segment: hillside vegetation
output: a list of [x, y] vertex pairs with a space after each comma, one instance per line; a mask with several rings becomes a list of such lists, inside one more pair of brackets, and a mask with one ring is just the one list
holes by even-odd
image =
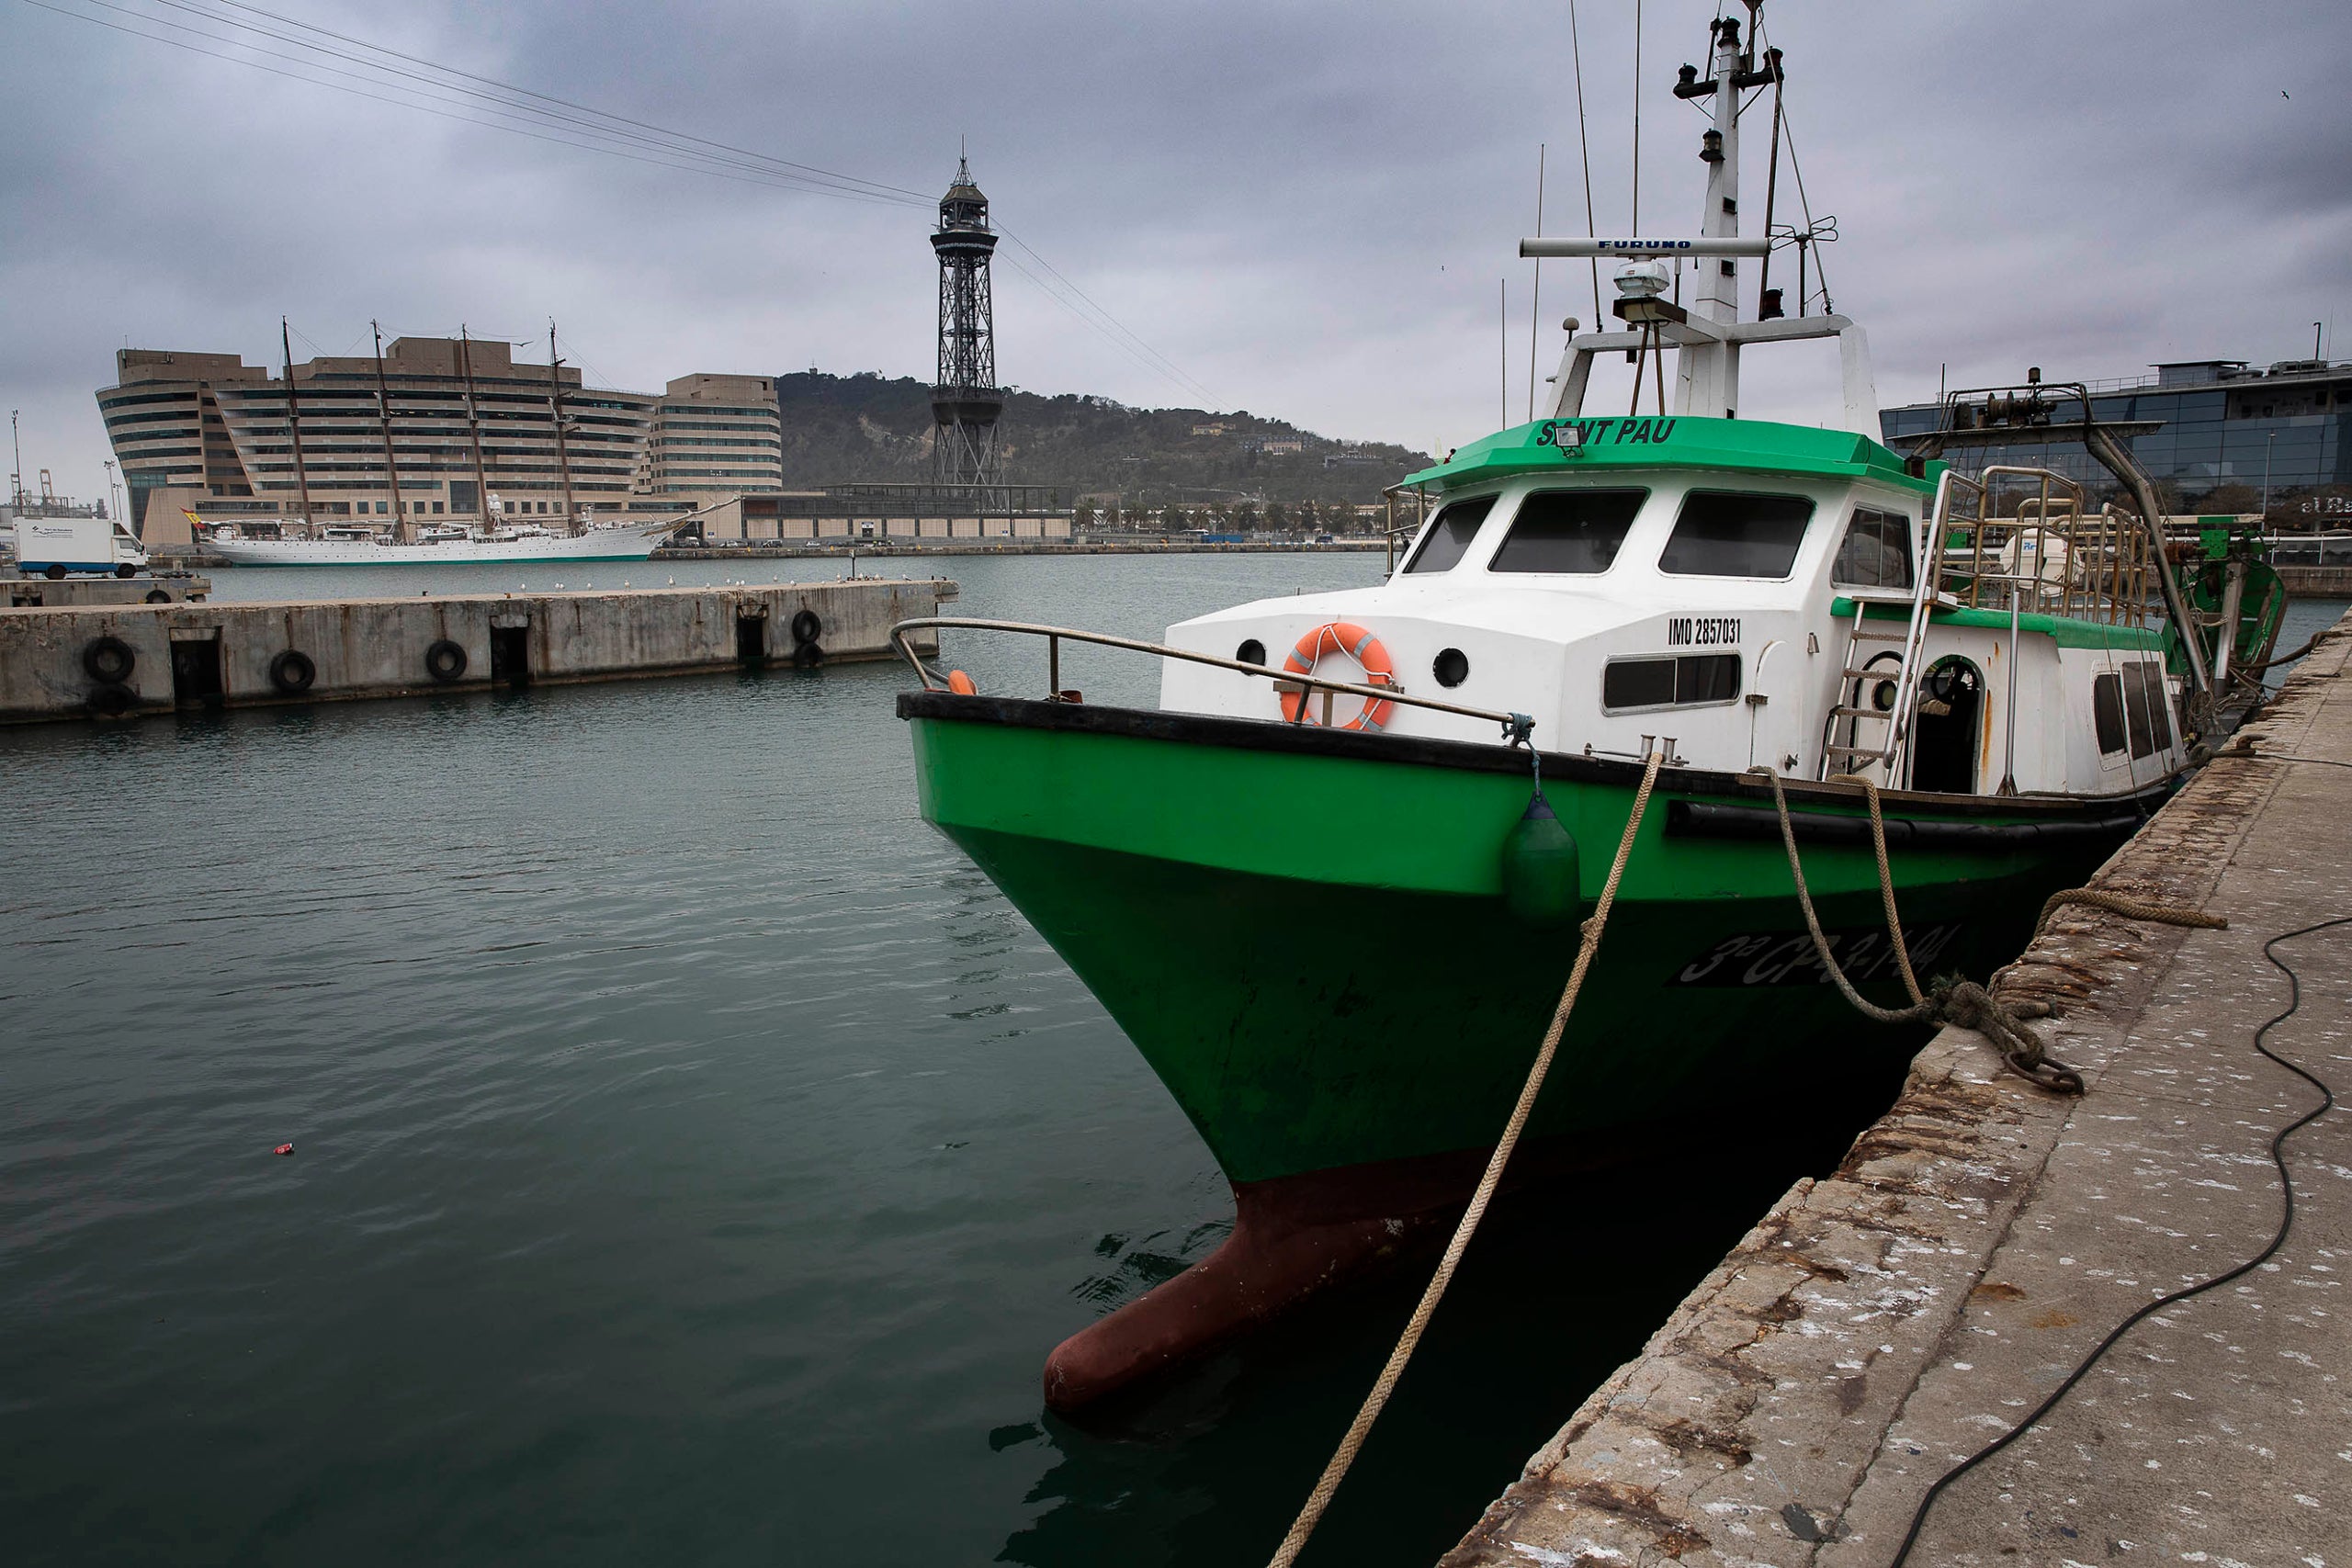
[[[1050, 397], [1012, 390], [999, 427], [1009, 482], [1051, 487], [1056, 502], [1234, 512], [1272, 504], [1376, 502], [1383, 489], [1432, 459], [1397, 446], [1337, 441], [1261, 416], [1187, 409], [1134, 409], [1104, 398], [1067, 394]], [[933, 424], [927, 383], [865, 373], [842, 377], [809, 370], [775, 377], [782, 416], [786, 483], [795, 489], [849, 482], [922, 482], [931, 478]]]

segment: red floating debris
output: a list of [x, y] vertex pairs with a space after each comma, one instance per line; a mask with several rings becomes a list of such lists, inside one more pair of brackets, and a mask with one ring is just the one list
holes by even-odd
[[292, 1155], [294, 1151], [294, 1145], [289, 1142], [278, 1145], [272, 1151], [275, 1155], [284, 1156]]

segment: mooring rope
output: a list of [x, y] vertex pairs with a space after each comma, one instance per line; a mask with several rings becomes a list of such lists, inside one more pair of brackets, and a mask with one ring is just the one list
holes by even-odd
[[[2080, 1072], [2055, 1059], [2023, 1020], [2048, 1014], [2045, 1003], [2003, 1003], [1988, 988], [1955, 976], [1939, 978], [1923, 992], [1911, 965], [1898, 914], [1878, 786], [1865, 776], [1849, 773], [1832, 775], [1831, 781], [1860, 784], [1867, 799], [1878, 878], [1893, 950], [1912, 1006], [1901, 1009], [1882, 1008], [1862, 998], [1836, 961], [1817, 917], [1803, 869], [1781, 775], [1760, 765], [1747, 773], [1769, 780], [1798, 899], [1820, 963], [1851, 1006], [1877, 1021], [1948, 1023], [1983, 1034], [1995, 1046], [2007, 1068], [2052, 1091], [2076, 1096], [2086, 1089]], [[2054, 893], [2044, 904], [2033, 934], [2038, 940], [2057, 909], [2069, 904], [2098, 908], [2138, 920], [2205, 929], [2226, 929], [2227, 919], [2203, 911], [2097, 889], [2078, 888]], [[2007, 966], [1994, 976], [1996, 985]]]
[[1402, 1335], [1336, 1450], [1270, 1562], [1270, 1568], [1291, 1568], [1318, 1523], [1414, 1352], [1487, 1207], [1528, 1119], [1556, 1050], [1601, 937], [1664, 757], [1651, 752], [1623, 835], [1593, 914], [1581, 923], [1579, 943], [1572, 969], [1515, 1106], [1466, 1210]]
[[1881, 804], [1875, 785], [1862, 779], [1870, 809], [1880, 889], [1912, 1005], [1898, 1009], [1883, 1008], [1862, 997], [1836, 960], [1817, 916], [1803, 868], [1781, 775], [1774, 770], [1759, 766], [1747, 772], [1770, 782], [1797, 898], [1820, 964], [1849, 1004], [1867, 1017], [1883, 1023], [1948, 1022], [1982, 1033], [1996, 1048], [2006, 1066], [2046, 1089], [2064, 1094], [2082, 1094], [2085, 1083], [2077, 1071], [2049, 1056], [2043, 1044], [2016, 1010], [1996, 1000], [1984, 987], [1958, 977], [1940, 978], [1924, 995], [1909, 964], [1895, 904], [1891, 863], [1885, 846]]

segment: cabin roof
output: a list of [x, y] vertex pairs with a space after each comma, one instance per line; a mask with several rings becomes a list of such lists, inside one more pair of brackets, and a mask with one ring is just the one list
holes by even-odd
[[[1697, 468], [1844, 479], [1867, 479], [1905, 490], [1930, 492], [1944, 464], [1930, 463], [1925, 478], [1914, 478], [1905, 469], [1903, 457], [1868, 436], [1850, 432], [1773, 423], [1675, 415], [1543, 420], [1504, 430], [1461, 447], [1444, 462], [1409, 476], [1402, 482], [1450, 492], [1482, 480], [1580, 470]], [[1577, 426], [1582, 439], [1565, 447], [1557, 444], [1559, 430]]]

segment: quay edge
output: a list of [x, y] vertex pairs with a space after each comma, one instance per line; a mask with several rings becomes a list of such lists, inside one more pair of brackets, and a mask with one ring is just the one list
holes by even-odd
[[[141, 604], [114, 606], [0, 608], [0, 724], [168, 713], [179, 708], [403, 697], [521, 683], [575, 683], [791, 664], [895, 658], [888, 632], [898, 621], [933, 615], [958, 594], [953, 581], [860, 579], [795, 584], [469, 594], [322, 601]], [[127, 651], [129, 670], [108, 679]], [[935, 632], [917, 647], [935, 652]]]
[[[2091, 886], [2226, 915], [2229, 931], [2184, 931], [2077, 906], [2060, 909], [2002, 993], [2052, 1002], [2052, 1053], [2086, 1071], [2085, 1098], [2055, 1099], [2003, 1072], [1980, 1037], [1948, 1027], [1917, 1055], [1902, 1095], [1828, 1177], [1799, 1181], [1542, 1450], [1451, 1553], [1442, 1568], [1659, 1564], [1883, 1566], [1891, 1560], [1929, 1484], [2032, 1410], [2135, 1307], [2251, 1258], [2277, 1226], [2281, 1195], [2265, 1153], [2271, 1134], [2317, 1102], [2315, 1090], [2254, 1052], [2255, 1029], [2289, 1003], [2289, 983], [2264, 957], [2265, 940], [2352, 909], [2352, 615], [2324, 637], [2277, 700], [2100, 871]], [[2341, 1377], [2344, 1260], [2352, 1255], [2352, 1122], [2337, 1113], [2303, 1129], [2287, 1147], [2300, 1198], [2295, 1230], [2272, 1266], [2142, 1322], [2040, 1426], [1947, 1491], [1929, 1517], [1910, 1563], [2150, 1560], [2332, 1561], [2352, 1506], [2352, 1400]], [[2341, 998], [2352, 933], [2316, 934], [2280, 950], [2301, 974], [2301, 1013], [2272, 1032], [2271, 1045], [2343, 1089], [2352, 1011]], [[2269, 760], [2276, 755], [2333, 759], [2345, 768]]]

